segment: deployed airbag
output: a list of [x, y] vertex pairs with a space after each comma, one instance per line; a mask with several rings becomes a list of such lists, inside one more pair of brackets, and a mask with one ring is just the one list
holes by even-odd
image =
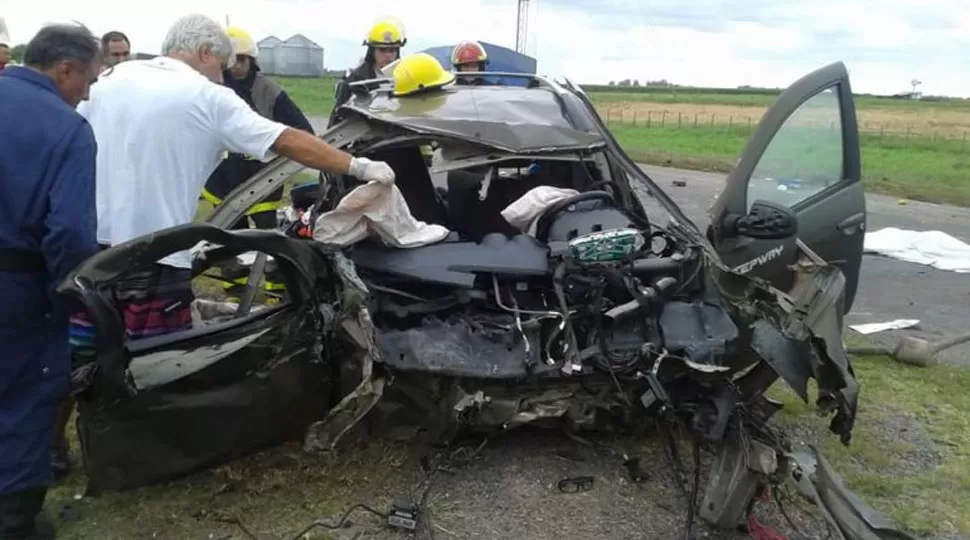
[[399, 188], [395, 184], [388, 185], [373, 181], [356, 188], [342, 198], [335, 209], [321, 215], [317, 219], [313, 233], [314, 240], [327, 244], [348, 245], [353, 244], [373, 235], [379, 238], [387, 245], [398, 248], [412, 248], [436, 243], [447, 237], [450, 232], [447, 228], [417, 220], [411, 213], [407, 203]]

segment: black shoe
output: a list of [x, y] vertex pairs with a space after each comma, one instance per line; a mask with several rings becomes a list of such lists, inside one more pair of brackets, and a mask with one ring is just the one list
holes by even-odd
[[43, 506], [47, 488], [36, 488], [12, 494], [0, 496], [0, 537], [4, 540], [53, 540], [57, 537], [53, 523], [43, 511]]

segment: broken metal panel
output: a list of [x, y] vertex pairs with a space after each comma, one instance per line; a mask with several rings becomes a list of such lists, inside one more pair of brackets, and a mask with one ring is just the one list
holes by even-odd
[[758, 487], [764, 480], [763, 476], [751, 470], [748, 456], [754, 451], [749, 442], [746, 434], [734, 427], [726, 433], [720, 444], [709, 472], [707, 484], [698, 514], [701, 519], [716, 527], [726, 529], [735, 529], [747, 513], [750, 502], [756, 494]]
[[889, 518], [869, 506], [845, 486], [843, 481], [814, 445], [809, 445], [809, 452], [792, 453], [788, 458], [792, 461], [789, 480], [801, 495], [817, 506], [824, 516], [836, 540], [916, 540], [914, 537], [896, 527]]
[[718, 364], [726, 356], [734, 354], [739, 333], [738, 328], [721, 306], [696, 301], [692, 302], [670, 302], [664, 305], [660, 318], [660, 325], [663, 333], [665, 346], [673, 354], [684, 353], [689, 359], [702, 364]]
[[[281, 351], [278, 363], [270, 351], [286, 342], [286, 334], [293, 330], [284, 324], [261, 333], [255, 344], [235, 351], [220, 361], [164, 385], [144, 390], [128, 399], [103, 399], [83, 393], [78, 398], [78, 431], [89, 489], [93, 493], [105, 490], [125, 490], [172, 480], [290, 440], [299, 439], [310, 424], [326, 415], [330, 389], [329, 367], [319, 361], [313, 340], [300, 340]], [[305, 336], [314, 336], [313, 328], [300, 327], [296, 330]], [[300, 322], [311, 320], [300, 314], [289, 314]]]
[[802, 342], [811, 342], [814, 350], [820, 359], [811, 362], [815, 367], [815, 377], [818, 382], [819, 397], [816, 404], [824, 412], [836, 411], [830, 425], [830, 430], [839, 436], [842, 443], [847, 445], [851, 439], [851, 433], [854, 426], [858, 405], [859, 385], [852, 370], [844, 345], [839, 311], [845, 290], [845, 277], [837, 267], [827, 265], [808, 269], [808, 274], [800, 278], [792, 295], [795, 300], [791, 313], [785, 324], [785, 333]]
[[784, 336], [782, 332], [765, 320], [756, 320], [752, 326], [751, 347], [761, 356], [796, 393], [804, 402], [808, 403], [808, 383], [813, 374], [810, 363], [805, 362], [805, 350], [799, 350], [799, 344]]
[[364, 117], [419, 132], [444, 136], [518, 153], [532, 153], [546, 151], [585, 150], [602, 147], [602, 139], [598, 133], [590, 133], [575, 127], [565, 113], [559, 97], [554, 91], [546, 89], [524, 89], [504, 87], [469, 87], [447, 89], [421, 96], [398, 98], [382, 95], [346, 104], [341, 111], [351, 117]]
[[335, 272], [342, 285], [341, 309], [345, 317], [341, 324], [344, 334], [360, 351], [352, 358], [359, 363], [360, 383], [329, 411], [326, 417], [310, 426], [304, 435], [304, 450], [311, 452], [328, 452], [333, 450], [344, 436], [365, 417], [381, 398], [385, 385], [388, 381], [382, 373], [375, 373], [375, 364], [384, 362], [377, 343], [376, 330], [367, 308], [367, 286], [359, 279], [352, 262], [337, 251], [333, 256]]
[[514, 316], [508, 315], [491, 317], [473, 326], [474, 321], [461, 318], [446, 320], [430, 320], [418, 327], [405, 330], [385, 330], [380, 332], [379, 342], [388, 366], [404, 371], [420, 371], [429, 375], [463, 377], [486, 379], [516, 379], [528, 376], [527, 365], [535, 365], [540, 363], [538, 346], [528, 351], [515, 326]]

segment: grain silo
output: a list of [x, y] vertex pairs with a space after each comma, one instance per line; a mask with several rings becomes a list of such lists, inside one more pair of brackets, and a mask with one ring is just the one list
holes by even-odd
[[257, 42], [259, 66], [264, 74], [273, 75], [305, 77], [321, 77], [324, 72], [324, 49], [308, 38], [299, 33], [286, 40], [281, 40], [272, 35]]

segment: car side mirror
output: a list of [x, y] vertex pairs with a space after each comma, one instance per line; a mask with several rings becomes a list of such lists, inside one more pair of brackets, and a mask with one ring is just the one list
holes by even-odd
[[768, 201], [759, 199], [754, 202], [748, 214], [741, 216], [734, 215], [727, 218], [725, 225], [727, 229], [735, 234], [758, 239], [780, 239], [792, 237], [797, 233], [797, 216], [789, 207]]

